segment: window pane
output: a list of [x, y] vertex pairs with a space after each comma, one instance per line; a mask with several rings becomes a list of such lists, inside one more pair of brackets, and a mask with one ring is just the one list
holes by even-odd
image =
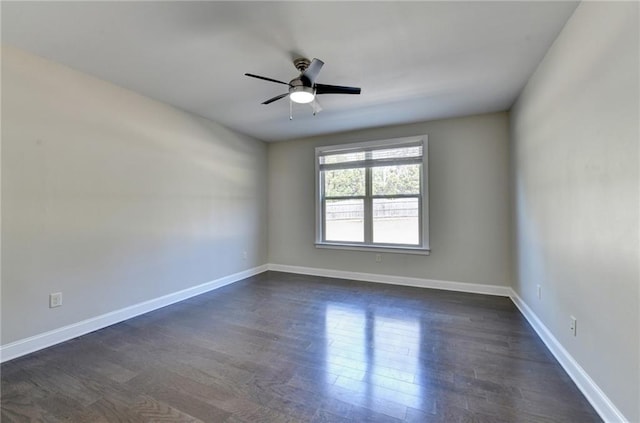
[[364, 200], [327, 200], [325, 207], [325, 241], [331, 241], [364, 242]]
[[417, 198], [401, 198], [399, 199], [373, 199], [373, 243], [379, 243], [419, 245], [419, 202]]
[[415, 194], [420, 194], [420, 164], [414, 164], [412, 165], [403, 165], [376, 167], [372, 168], [372, 172], [373, 184], [372, 182], [373, 195], [392, 195]]
[[348, 196], [365, 196], [365, 168], [356, 168], [354, 169], [345, 169], [324, 171], [324, 191], [325, 197]]

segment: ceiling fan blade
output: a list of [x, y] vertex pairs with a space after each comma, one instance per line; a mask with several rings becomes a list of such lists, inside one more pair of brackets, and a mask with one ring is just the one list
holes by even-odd
[[266, 77], [248, 73], [245, 73], [245, 76], [247, 76], [255, 78], [272, 82], [282, 84], [289, 86], [290, 86], [290, 84], [286, 82], [281, 81]]
[[320, 71], [324, 64], [324, 62], [316, 58], [314, 58], [307, 68], [302, 74], [302, 77], [306, 77], [312, 86]]
[[265, 105], [269, 104], [283, 98], [289, 95], [289, 93], [287, 93], [279, 95], [267, 100], [261, 104]]
[[361, 94], [361, 88], [357, 87], [340, 86], [332, 85], [319, 84], [315, 84], [316, 94]]

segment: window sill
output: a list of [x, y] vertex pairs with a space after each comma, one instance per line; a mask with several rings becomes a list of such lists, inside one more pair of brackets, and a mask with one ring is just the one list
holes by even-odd
[[430, 255], [430, 249], [426, 249], [421, 247], [410, 247], [404, 246], [400, 247], [384, 246], [360, 245], [324, 242], [322, 243], [315, 243], [315, 248], [348, 250], [357, 251], [365, 251], [381, 253], [409, 254], [416, 255]]

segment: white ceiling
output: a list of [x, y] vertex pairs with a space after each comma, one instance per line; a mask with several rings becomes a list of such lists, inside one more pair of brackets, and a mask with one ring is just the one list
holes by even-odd
[[[215, 121], [235, 130], [269, 142], [354, 129], [508, 110], [578, 3], [574, 2], [220, 2], [2, 2], [2, 43], [6, 43]], [[300, 55], [325, 61], [318, 83], [363, 87], [361, 95], [319, 95], [324, 110], [314, 118], [308, 105], [294, 105], [294, 121], [289, 121], [289, 103], [287, 98], [266, 106], [259, 103], [287, 90], [285, 86], [244, 77], [245, 71], [288, 81], [297, 75], [291, 59]]]

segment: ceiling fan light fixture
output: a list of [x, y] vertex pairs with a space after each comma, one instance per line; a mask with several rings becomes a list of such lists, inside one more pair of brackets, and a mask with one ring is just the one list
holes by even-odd
[[291, 86], [289, 90], [289, 94], [290, 100], [296, 103], [302, 104], [306, 104], [312, 102], [315, 97], [315, 91], [312, 87], [308, 87], [299, 85], [300, 86]]

